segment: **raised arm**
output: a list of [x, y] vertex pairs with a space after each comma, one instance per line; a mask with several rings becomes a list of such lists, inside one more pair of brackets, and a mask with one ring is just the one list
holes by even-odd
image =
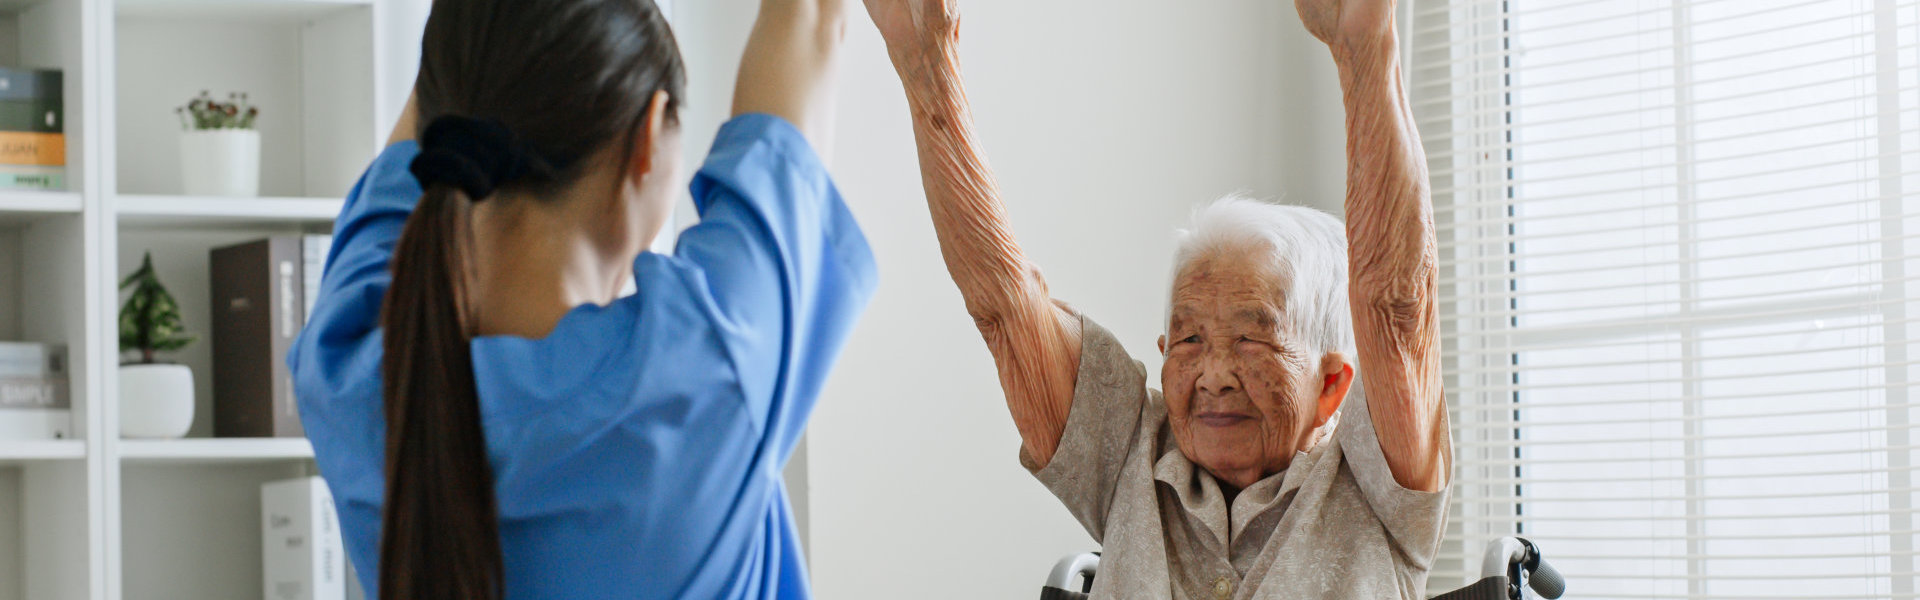
[[737, 77], [732, 114], [765, 113], [781, 117], [799, 129], [823, 160], [830, 155], [831, 142], [830, 135], [833, 127], [836, 56], [844, 34], [847, 7], [846, 0], [762, 0], [760, 11], [748, 40]]
[[887, 43], [889, 54], [903, 82], [912, 117], [925, 192], [944, 261], [995, 360], [1000, 381], [1026, 453], [1036, 467], [1044, 467], [1051, 459], [1066, 425], [1079, 365], [1080, 334], [1078, 317], [1053, 303], [1039, 270], [1027, 260], [1014, 237], [997, 185], [976, 140], [957, 58], [958, 16], [951, 0], [866, 0], [866, 6]]
[[1437, 253], [1424, 152], [1413, 122], [1398, 60], [1393, 0], [1296, 0], [1296, 8], [1309, 31], [1330, 47], [1340, 76], [1346, 115], [1348, 174], [1346, 213], [1350, 251], [1350, 293], [1361, 376], [1373, 425], [1393, 476], [1405, 488], [1434, 492], [1445, 487], [1452, 464], [1442, 386], [1437, 308]]

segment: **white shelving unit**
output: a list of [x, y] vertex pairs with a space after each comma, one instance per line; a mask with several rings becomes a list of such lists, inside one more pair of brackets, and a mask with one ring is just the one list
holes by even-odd
[[[181, 598], [261, 598], [258, 487], [261, 482], [314, 473], [311, 447], [305, 439], [213, 439], [211, 433], [208, 250], [275, 234], [330, 231], [345, 193], [384, 139], [411, 82], [427, 0], [0, 0], [0, 65], [63, 70], [69, 190], [61, 192], [0, 191], [0, 339], [63, 343], [70, 349], [75, 439], [0, 441], [0, 600], [137, 600]], [[118, 282], [148, 252], [182, 308], [185, 324], [200, 340], [172, 357], [195, 371], [197, 415], [186, 440], [121, 440], [118, 436]], [[191, 197], [180, 194], [176, 108], [204, 89], [219, 97], [244, 90], [262, 110], [262, 198]]]

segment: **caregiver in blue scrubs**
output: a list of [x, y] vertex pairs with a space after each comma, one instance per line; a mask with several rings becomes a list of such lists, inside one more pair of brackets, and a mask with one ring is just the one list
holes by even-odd
[[[690, 187], [701, 221], [680, 235], [672, 255], [642, 252], [667, 227], [678, 184], [684, 71], [673, 33], [651, 0], [438, 0], [431, 9], [414, 96], [390, 144], [368, 167], [339, 216], [317, 307], [290, 357], [302, 421], [337, 503], [349, 557], [373, 592], [388, 600], [513, 598], [808, 598], [809, 586], [781, 474], [836, 356], [876, 283], [870, 250], [816, 151], [830, 125], [833, 63], [846, 17], [841, 0], [764, 0], [741, 66], [732, 111]], [[630, 280], [639, 292], [619, 297]]]

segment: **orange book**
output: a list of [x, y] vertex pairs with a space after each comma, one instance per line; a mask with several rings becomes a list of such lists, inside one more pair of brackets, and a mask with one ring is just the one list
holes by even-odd
[[0, 131], [0, 164], [15, 165], [61, 166], [65, 165], [66, 154], [64, 134], [10, 131]]

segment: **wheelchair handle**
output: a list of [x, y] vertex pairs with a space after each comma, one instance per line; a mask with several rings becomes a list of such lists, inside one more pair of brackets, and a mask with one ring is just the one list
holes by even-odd
[[1525, 538], [1513, 537], [1504, 537], [1490, 544], [1483, 560], [1482, 577], [1505, 576], [1512, 587], [1509, 595], [1519, 598], [1519, 588], [1523, 583], [1541, 597], [1550, 600], [1558, 599], [1565, 591], [1566, 585], [1563, 576], [1544, 560], [1537, 546]]
[[1053, 568], [1046, 582], [1046, 586], [1063, 590], [1071, 590], [1076, 578], [1083, 576], [1087, 585], [1081, 588], [1081, 592], [1086, 592], [1097, 572], [1100, 559], [1099, 553], [1083, 553], [1062, 558]]

